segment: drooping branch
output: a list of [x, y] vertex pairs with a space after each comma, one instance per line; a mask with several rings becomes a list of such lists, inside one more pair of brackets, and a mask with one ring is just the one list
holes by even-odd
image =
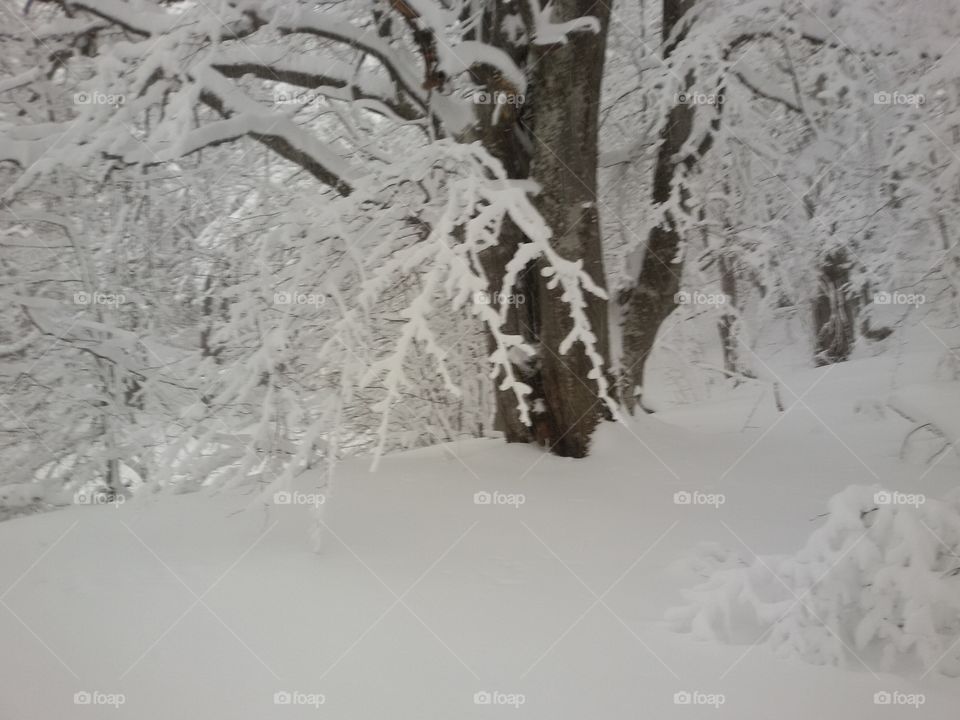
[[75, 10], [85, 11], [126, 31], [146, 38], [163, 33], [173, 28], [177, 20], [177, 16], [166, 13], [149, 11], [140, 6], [135, 10], [124, 2], [114, 2], [106, 0], [38, 0], [59, 5], [70, 18]]
[[[286, 159], [303, 168], [313, 176], [343, 195], [349, 195], [352, 190], [352, 174], [341, 169], [335, 171], [331, 169], [332, 154], [323, 161], [302, 142], [296, 143], [291, 133], [273, 132], [274, 123], [267, 123], [267, 127], [262, 127], [263, 123], [252, 122], [252, 116], [236, 116], [234, 111], [227, 105], [222, 96], [206, 87], [199, 96], [202, 102], [225, 118], [225, 123], [210, 129], [210, 125], [203, 129], [207, 139], [193, 138], [194, 142], [185, 150], [188, 154], [204, 148], [229, 142], [244, 136], [251, 137]], [[301, 141], [314, 140], [309, 144], [315, 147], [320, 144], [311, 136], [300, 131]], [[288, 130], [299, 129], [287, 120]], [[232, 125], [229, 120], [237, 120]]]
[[249, 62], [232, 62], [215, 60], [210, 66], [224, 76], [231, 79], [239, 79], [249, 74], [263, 80], [282, 82], [297, 87], [321, 91], [326, 88], [349, 89], [354, 100], [363, 100], [381, 104], [395, 116], [406, 121], [414, 121], [423, 117], [423, 113], [406, 100], [392, 100], [382, 94], [373, 92], [365, 83], [330, 74], [311, 72], [298, 68], [271, 63]]

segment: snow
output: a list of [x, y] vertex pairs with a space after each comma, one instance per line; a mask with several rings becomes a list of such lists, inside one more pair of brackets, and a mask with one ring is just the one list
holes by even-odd
[[304, 153], [338, 178], [348, 183], [356, 179], [357, 173], [346, 160], [334, 152], [331, 147], [304, 130], [288, 119], [265, 112], [261, 106], [252, 101], [213, 72], [205, 69], [197, 73], [198, 81], [207, 89], [215, 93], [229, 111], [240, 113], [234, 117], [209, 124], [186, 134], [178, 145], [174, 157], [190, 153], [206, 145], [245, 134], [273, 135], [282, 138], [292, 147]]
[[88, 10], [98, 17], [109, 18], [136, 33], [146, 36], [162, 33], [174, 27], [176, 23], [176, 17], [168, 13], [151, 11], [139, 3], [133, 4], [116, 0], [85, 0], [76, 4]]
[[12, 89], [31, 83], [41, 75], [40, 68], [33, 68], [31, 69], [0, 81], [0, 93], [6, 92]]
[[569, 33], [584, 31], [596, 33], [600, 33], [600, 23], [597, 18], [590, 16], [580, 17], [566, 22], [558, 23], [553, 23], [553, 15], [555, 8], [553, 2], [548, 2], [541, 8], [538, 1], [531, 0], [529, 4], [534, 23], [533, 43], [539, 45], [565, 44]]
[[[0, 719], [333, 716], [349, 718], [470, 718], [513, 709], [530, 718], [688, 717], [702, 704], [722, 718], [899, 716], [956, 716], [960, 670], [960, 447], [960, 259], [957, 255], [960, 85], [955, 82], [959, 8], [944, 0], [898, 15], [897, 2], [702, 2], [675, 24], [657, 3], [625, 5], [609, 18], [549, 0], [496, 5], [422, 0], [367, 4], [240, 0], [212, 4], [101, 0], [43, 3], [6, 3], [0, 129], [4, 213], [0, 415]], [[589, 366], [576, 371], [619, 420], [614, 382], [634, 367], [635, 297], [689, 298], [662, 325], [643, 377], [624, 390], [657, 413], [601, 427], [588, 460], [572, 461], [490, 438], [499, 384], [538, 438], [555, 434], [557, 360], [578, 343]], [[537, 93], [486, 109], [474, 105], [542, 76], [562, 83], [584, 69], [550, 52], [570, 40], [594, 42], [605, 56], [602, 89], [578, 118], [572, 153], [598, 145], [604, 165], [590, 203], [545, 184]], [[580, 259], [550, 228], [565, 209], [599, 213], [603, 240]], [[850, 327], [853, 361], [812, 370], [813, 359], [847, 358], [847, 339], [823, 353], [827, 333]], [[609, 309], [610, 326], [587, 322], [587, 296]], [[674, 229], [683, 242], [656, 249], [656, 227]], [[668, 125], [688, 118], [681, 148]], [[663, 266], [651, 285], [644, 276], [655, 259]], [[317, 99], [283, 97], [295, 86]]]
[[[941, 498], [956, 485], [957, 459], [949, 454], [933, 467], [901, 461], [895, 449], [910, 424], [894, 413], [870, 417], [853, 409], [862, 396], [882, 394], [893, 361], [869, 358], [822, 369], [775, 372], [784, 379], [784, 414], [768, 399], [755, 410], [758, 385], [745, 385], [708, 405], [678, 407], [599, 430], [591, 458], [575, 461], [549, 456], [533, 446], [506, 446], [496, 440], [466, 441], [385, 456], [377, 473], [369, 472], [369, 457], [343, 463], [323, 513], [325, 545], [320, 555], [308, 551], [316, 503], [263, 505], [250, 493], [143, 495], [124, 503], [90, 504], [0, 523], [0, 706], [1, 718], [218, 718], [347, 717], [356, 719], [479, 718], [513, 710], [522, 718], [687, 718], [703, 711], [718, 719], [915, 717], [941, 720], [956, 715], [960, 685], [938, 674], [896, 674], [855, 663], [843, 669], [778, 658], [766, 644], [705, 644], [669, 629], [664, 613], [680, 602], [682, 590], [738, 557], [793, 553], [819, 525], [830, 497], [850, 485], [875, 485]], [[315, 496], [326, 479], [320, 473], [302, 476], [293, 499]], [[674, 502], [677, 491], [725, 497], [722, 503]], [[98, 704], [75, 705], [74, 694], [85, 692]]]
[[[392, 47], [372, 33], [352, 25], [349, 19], [337, 17], [328, 13], [313, 12], [300, 9], [289, 12], [278, 12], [277, 25], [284, 32], [310, 32], [327, 37], [335, 37], [364, 48], [391, 68], [396, 74], [396, 79], [410, 95], [423, 105], [428, 105], [428, 94], [421, 86], [422, 82], [416, 73], [416, 62], [409, 53], [401, 49]], [[429, 96], [430, 111], [436, 113], [453, 132], [463, 131], [473, 120], [471, 108], [464, 102], [443, 95], [435, 97]], [[508, 56], [499, 54], [494, 57], [485, 59], [513, 65]]]
[[960, 453], [960, 412], [960, 388], [957, 383], [927, 383], [923, 384], [915, 384], [902, 388], [891, 396], [890, 406], [917, 423], [931, 423]]
[[49, 139], [33, 141], [20, 141], [7, 137], [0, 137], [0, 160], [13, 162], [25, 168], [32, 167], [55, 143], [55, 139]]
[[954, 677], [960, 674], [960, 554], [960, 505], [956, 491], [946, 500], [866, 486], [850, 486], [830, 499], [826, 521], [813, 532], [803, 548], [791, 557], [720, 558], [721, 563], [705, 571], [709, 579], [687, 594], [689, 604], [668, 613], [679, 627], [709, 639], [730, 638], [742, 632], [745, 620], [757, 637], [767, 638], [779, 653], [819, 663], [847, 666], [858, 663], [868, 669], [878, 661], [888, 668], [912, 666], [922, 673], [937, 671]]
[[32, 483], [14, 483], [0, 486], [0, 505], [9, 508], [20, 508], [28, 506], [34, 503], [41, 502], [44, 498], [44, 493], [39, 485]]
[[[290, 74], [299, 74], [305, 77], [319, 77], [356, 87], [365, 93], [376, 96], [389, 97], [392, 89], [387, 82], [371, 73], [360, 72], [353, 66], [331, 55], [301, 57], [291, 55], [286, 49], [275, 46], [258, 46], [255, 50], [246, 44], [221, 48], [208, 59], [209, 64], [214, 67], [237, 65], [266, 65], [280, 77]], [[323, 70], [318, 72], [318, 66]], [[301, 89], [297, 87], [293, 92]]]
[[525, 75], [517, 66], [506, 52], [485, 43], [473, 41], [463, 41], [458, 43], [455, 50], [448, 50], [441, 45], [439, 50], [440, 58], [439, 62], [442, 69], [453, 76], [468, 72], [475, 64], [485, 64], [496, 68], [519, 94], [525, 93], [527, 88], [527, 80]]

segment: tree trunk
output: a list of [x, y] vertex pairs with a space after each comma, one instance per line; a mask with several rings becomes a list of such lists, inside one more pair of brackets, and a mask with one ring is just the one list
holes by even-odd
[[[501, 232], [498, 245], [485, 251], [482, 261], [487, 275], [491, 282], [491, 298], [495, 307], [499, 305], [500, 298], [498, 292], [506, 272], [506, 266], [523, 240], [522, 232], [510, 221], [506, 221]], [[537, 343], [533, 328], [535, 324], [530, 316], [536, 296], [536, 288], [530, 276], [533, 272], [529, 271], [521, 278], [521, 287], [515, 288], [511, 294], [523, 299], [523, 303], [514, 303], [508, 307], [504, 332], [522, 336], [527, 343], [535, 347]], [[507, 442], [531, 442], [534, 438], [533, 429], [522, 422], [518, 413], [516, 396], [511, 389], [501, 390], [495, 380], [495, 399], [496, 411], [495, 428], [503, 433]], [[540, 383], [536, 365], [525, 367], [514, 365], [513, 372], [534, 389], [533, 396], [534, 400], [543, 396], [536, 391]], [[488, 335], [489, 350], [494, 350], [494, 339]]]
[[[508, 218], [501, 231], [498, 244], [484, 252], [481, 260], [490, 283], [490, 295], [492, 303], [498, 308], [501, 298], [500, 292], [507, 266], [524, 240], [523, 232]], [[481, 140], [487, 149], [504, 164], [511, 177], [523, 178], [527, 176], [529, 164], [525, 153], [517, 144], [513, 123], [506, 123], [505, 126], [485, 124]], [[504, 332], [522, 336], [529, 345], [536, 346], [534, 327], [530, 314], [535, 304], [535, 285], [528, 270], [520, 279], [519, 285], [509, 293], [519, 300], [508, 307]], [[495, 380], [496, 428], [504, 433], [507, 442], [530, 442], [533, 438], [532, 429], [521, 422], [517, 407], [517, 400], [512, 390], [501, 390]], [[514, 366], [514, 374], [536, 390], [538, 384], [534, 368]], [[488, 336], [489, 350], [494, 350], [494, 339]]]
[[855, 323], [857, 311], [855, 300], [849, 294], [850, 266], [846, 251], [840, 249], [826, 255], [821, 266], [818, 293], [813, 305], [813, 317], [815, 333], [815, 365], [821, 366], [844, 361], [848, 359], [855, 341]]
[[[632, 413], [642, 392], [645, 365], [663, 321], [673, 312], [677, 305], [675, 297], [679, 289], [682, 265], [675, 263], [681, 240], [674, 219], [668, 214], [663, 224], [651, 230], [645, 247], [637, 248], [627, 262], [628, 268], [637, 273], [634, 282], [620, 293], [618, 300], [621, 306], [623, 349], [621, 379], [621, 396], [624, 406]], [[692, 133], [695, 108], [692, 104], [678, 101], [672, 108], [661, 136], [661, 143], [654, 174], [653, 203], [660, 206], [670, 200], [674, 179], [680, 163], [685, 163], [689, 168], [695, 161], [692, 157], [682, 158], [678, 155]], [[669, 57], [673, 47], [668, 41], [678, 22], [693, 5], [695, 0], [663, 0], [663, 40], [665, 44], [664, 57]], [[709, 147], [709, 138], [697, 154], [702, 155]], [[687, 91], [692, 86], [693, 76], [685, 78]]]
[[[498, 108], [492, 105], [478, 105], [479, 124], [477, 137], [487, 150], [502, 163], [510, 178], [525, 179], [529, 176], [529, 145], [524, 141], [521, 124], [514, 105]], [[489, 281], [490, 296], [495, 307], [499, 306], [500, 294], [507, 265], [525, 239], [523, 233], [510, 219], [506, 219], [501, 230], [498, 244], [482, 253], [481, 261]], [[522, 336], [527, 343], [536, 348], [535, 325], [530, 315], [535, 299], [536, 287], [528, 271], [521, 276], [519, 285], [510, 292], [521, 301], [508, 307], [504, 332]], [[494, 426], [503, 433], [507, 442], [529, 442], [534, 439], [533, 429], [522, 422], [517, 409], [517, 400], [512, 390], [499, 390], [499, 376], [494, 383], [496, 415]], [[504, 18], [513, 12], [499, 2], [492, 2], [486, 8], [483, 25], [483, 41], [507, 52], [522, 67], [524, 46], [514, 46], [504, 31]], [[493, 93], [501, 82], [496, 73], [487, 66], [474, 67], [473, 80]], [[514, 365], [513, 373], [534, 389], [534, 400], [542, 396], [535, 391], [539, 384], [537, 368]], [[488, 334], [488, 349], [494, 350], [494, 338]]]
[[[534, 54], [532, 138], [534, 147], [530, 174], [543, 188], [537, 199], [538, 208], [553, 230], [552, 247], [567, 260], [582, 260], [584, 269], [598, 286], [606, 288], [597, 198], [598, 122], [609, 6], [588, 0], [561, 0], [553, 7], [557, 21], [590, 15], [600, 20], [600, 33], [575, 32], [563, 46], [538, 46]], [[572, 328], [572, 321], [560, 287], [551, 289], [538, 267], [536, 278], [542, 382], [549, 442], [555, 454], [580, 458], [588, 453], [590, 437], [602, 414], [597, 381], [587, 377], [593, 367], [581, 343], [562, 355], [559, 347]], [[609, 359], [609, 335], [607, 302], [587, 293], [585, 311], [603, 359]]]
[[729, 377], [737, 384], [745, 377], [755, 377], [754, 373], [750, 370], [740, 352], [740, 333], [738, 326], [740, 319], [740, 300], [738, 290], [737, 276], [734, 259], [722, 253], [718, 257], [718, 267], [721, 283], [721, 290], [726, 298], [725, 310], [721, 316], [718, 327], [723, 355], [724, 369]]
[[[584, 269], [599, 287], [606, 288], [599, 219], [596, 208], [599, 104], [609, 7], [584, 0], [563, 0], [554, 6], [553, 16], [557, 23], [590, 14], [601, 22], [600, 33], [574, 32], [563, 45], [533, 48], [530, 59], [532, 69], [524, 107], [501, 106], [495, 115], [492, 107], [480, 107], [480, 140], [514, 178], [532, 177], [543, 187], [535, 202], [553, 232], [552, 246], [564, 259], [582, 260]], [[560, 346], [572, 327], [569, 308], [558, 289], [550, 290], [538, 264], [532, 264], [521, 276], [521, 286], [511, 291], [524, 299], [508, 309], [506, 331], [520, 335], [539, 351], [533, 363], [513, 369], [533, 390], [532, 428], [521, 424], [512, 391], [497, 391], [497, 428], [503, 431], [508, 442], [528, 442], [535, 439], [561, 456], [582, 457], [587, 454], [591, 435], [603, 411], [597, 381], [588, 377], [593, 366], [580, 343], [561, 355]], [[507, 264], [525, 239], [517, 227], [506, 222], [498, 246], [487, 251], [482, 259], [493, 292], [499, 292]], [[606, 300], [586, 294], [586, 313], [604, 362], [609, 363], [609, 332]], [[484, 24], [486, 41], [510, 52], [522, 67], [523, 53], [502, 34], [504, 8], [497, 2], [489, 10]], [[479, 71], [474, 78], [492, 92], [503, 92], [502, 78]]]

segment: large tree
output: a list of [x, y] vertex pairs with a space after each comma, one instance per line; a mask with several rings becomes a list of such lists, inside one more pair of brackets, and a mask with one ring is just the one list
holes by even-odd
[[[377, 208], [424, 241], [452, 249], [420, 259], [421, 270], [431, 262], [446, 263], [447, 280], [483, 290], [491, 304], [472, 309], [487, 331], [500, 426], [509, 441], [539, 440], [558, 454], [579, 457], [588, 453], [590, 436], [604, 408], [614, 410], [613, 391], [606, 374], [609, 358], [605, 281], [597, 202], [597, 122], [609, 6], [576, 0], [541, 5], [498, 0], [444, 4], [426, 0], [379, 0], [371, 4], [347, 2], [317, 8], [312, 2], [228, 1], [212, 9], [205, 4], [46, 0], [32, 4], [33, 24], [41, 45], [42, 75], [26, 74], [11, 89], [55, 77], [63, 88], [82, 93], [79, 109], [38, 126], [23, 123], [0, 144], [4, 158], [27, 169], [12, 190], [15, 195], [58, 162], [73, 165], [107, 162], [116, 170], [168, 163], [218, 145], [252, 138], [319, 182], [317, 201], [344, 209], [340, 216], [348, 222]], [[474, 162], [481, 195], [468, 198], [474, 209], [450, 221], [420, 208], [445, 197], [448, 212], [456, 201], [452, 180], [438, 191], [421, 178], [422, 199], [383, 200], [405, 184], [402, 157], [387, 158], [386, 139], [390, 133], [433, 156], [430, 172], [448, 172], [451, 157], [467, 157], [449, 145], [479, 142], [494, 163]], [[397, 346], [401, 354], [418, 344], [442, 367], [444, 357], [415, 302]], [[319, 95], [325, 111], [311, 116], [274, 107], [262, 97], [271, 87], [275, 95], [300, 88]], [[388, 392], [384, 412], [402, 396], [403, 373], [384, 361], [366, 377], [382, 377]], [[396, 168], [381, 185], [384, 162]], [[463, 302], [458, 288], [454, 310]]]

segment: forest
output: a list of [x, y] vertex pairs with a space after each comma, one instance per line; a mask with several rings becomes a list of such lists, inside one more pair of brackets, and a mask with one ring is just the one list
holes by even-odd
[[0, 719], [221, 717], [468, 718], [504, 713], [526, 718], [681, 718], [701, 710], [732, 718], [951, 717], [960, 701], [960, 100], [960, 6], [951, 0], [28, 0], [0, 0], [0, 648]]

